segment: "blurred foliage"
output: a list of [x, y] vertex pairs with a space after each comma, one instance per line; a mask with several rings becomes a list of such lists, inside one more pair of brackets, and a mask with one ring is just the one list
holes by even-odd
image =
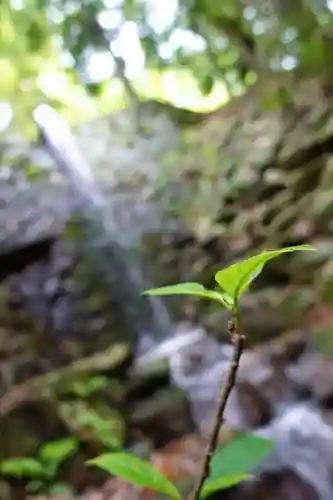
[[332, 32], [333, 16], [331, 2], [323, 0], [226, 0], [220, 3], [213, 0], [107, 0], [2, 0], [0, 8], [0, 98], [3, 110], [8, 111], [5, 105], [11, 104], [16, 123], [26, 125], [28, 114], [38, 102], [46, 101], [61, 109], [72, 122], [85, 119], [123, 103], [126, 96], [133, 102], [139, 97], [164, 97], [176, 103], [191, 106], [190, 98], [182, 102], [191, 89], [192, 108], [200, 101], [211, 107], [225, 100], [227, 95], [239, 94], [261, 74], [270, 71], [288, 71], [298, 68], [302, 73], [313, 73], [330, 66], [332, 57]]
[[27, 486], [27, 490], [31, 492], [51, 492], [56, 493], [54, 486], [58, 487], [56, 491], [60, 490], [59, 486], [61, 486], [62, 490], [68, 492], [68, 486], [59, 484], [54, 485], [53, 482], [57, 474], [59, 468], [62, 463], [72, 457], [77, 452], [79, 445], [78, 441], [74, 436], [47, 442], [41, 446], [36, 458], [18, 458], [6, 459], [0, 463], [0, 472], [5, 476], [9, 476], [22, 478], [28, 478], [31, 480]]

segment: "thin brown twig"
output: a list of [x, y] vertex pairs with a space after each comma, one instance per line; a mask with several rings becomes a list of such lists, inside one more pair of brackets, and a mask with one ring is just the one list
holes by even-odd
[[234, 347], [233, 353], [230, 362], [226, 378], [222, 384], [215, 415], [213, 419], [211, 434], [209, 440], [198, 481], [191, 495], [189, 500], [199, 500], [200, 494], [204, 483], [210, 474], [210, 463], [217, 446], [219, 433], [220, 429], [224, 422], [224, 412], [231, 392], [235, 384], [240, 360], [245, 344], [245, 336], [240, 334], [238, 330], [236, 317], [228, 323], [228, 330], [232, 340]]

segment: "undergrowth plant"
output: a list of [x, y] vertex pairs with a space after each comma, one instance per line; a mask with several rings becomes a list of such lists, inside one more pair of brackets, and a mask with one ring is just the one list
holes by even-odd
[[[152, 295], [192, 295], [218, 302], [221, 306], [231, 310], [233, 316], [227, 325], [231, 341], [234, 347], [232, 357], [226, 377], [222, 382], [220, 394], [217, 402], [216, 413], [213, 420], [211, 433], [199, 476], [190, 498], [194, 500], [203, 499], [215, 491], [225, 489], [237, 484], [249, 476], [249, 472], [268, 454], [272, 451], [273, 443], [266, 439], [250, 435], [241, 435], [230, 443], [222, 447], [218, 447], [218, 436], [220, 427], [223, 422], [224, 411], [231, 391], [235, 384], [238, 367], [245, 343], [245, 335], [240, 332], [238, 327], [239, 299], [249, 288], [254, 279], [258, 277], [267, 262], [283, 254], [298, 251], [310, 251], [316, 249], [309, 245], [302, 245], [264, 252], [220, 270], [214, 275], [218, 287], [214, 290], [210, 290], [198, 283], [188, 282], [144, 291], [143, 294]], [[99, 467], [134, 484], [152, 489], [177, 500], [181, 500], [181, 494], [175, 485], [168, 480], [162, 473], [151, 464], [127, 452], [101, 454], [87, 463]]]
[[55, 478], [61, 464], [66, 460], [72, 457], [77, 452], [79, 445], [79, 441], [74, 437], [68, 437], [61, 439], [47, 442], [40, 448], [36, 457], [23, 457], [6, 459], [0, 462], [0, 475], [18, 478], [29, 479], [27, 490], [33, 493], [46, 493], [50, 494], [63, 493], [70, 493], [71, 489], [69, 485], [64, 483], [55, 483]]

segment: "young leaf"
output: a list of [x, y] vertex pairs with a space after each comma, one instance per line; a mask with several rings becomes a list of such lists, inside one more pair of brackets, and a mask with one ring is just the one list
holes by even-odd
[[225, 477], [248, 474], [256, 466], [269, 454], [271, 453], [274, 447], [274, 443], [270, 440], [258, 436], [248, 435], [245, 434], [238, 437], [231, 442], [223, 446], [213, 455], [211, 463], [211, 474], [209, 480]]
[[224, 291], [236, 301], [248, 288], [253, 280], [259, 275], [265, 265], [268, 261], [281, 255], [281, 254], [299, 251], [315, 251], [314, 247], [310, 245], [299, 245], [301, 246], [288, 247], [277, 250], [264, 252], [249, 258], [239, 263], [234, 264], [217, 272], [215, 276], [215, 280]]
[[43, 467], [40, 462], [32, 458], [13, 458], [11, 459], [6, 459], [0, 463], [0, 473], [4, 475], [15, 477], [39, 477], [44, 475]]
[[217, 301], [221, 304], [222, 303], [226, 308], [231, 308], [233, 303], [232, 299], [225, 293], [207, 289], [202, 285], [198, 283], [192, 282], [188, 282], [154, 289], [147, 290], [141, 293], [144, 295], [192, 295]]
[[44, 486], [45, 488], [45, 481], [42, 479], [34, 479], [30, 481], [29, 481], [26, 487], [27, 492], [32, 493], [38, 493]]
[[41, 461], [50, 462], [57, 468], [60, 464], [62, 462], [68, 458], [76, 453], [79, 444], [77, 439], [74, 437], [70, 437], [61, 439], [47, 442], [40, 448], [39, 455]]
[[237, 475], [231, 475], [222, 477], [215, 479], [209, 479], [205, 482], [203, 487], [200, 493], [200, 498], [202, 500], [214, 492], [232, 487], [249, 477], [249, 475], [243, 474], [239, 474]]
[[106, 388], [108, 385], [108, 381], [107, 377], [102, 376], [94, 376], [88, 379], [81, 381], [75, 381], [71, 384], [70, 389], [75, 395], [82, 399], [89, 397], [93, 393]]
[[118, 453], [109, 453], [103, 454], [87, 462], [89, 465], [93, 465], [103, 469], [111, 474], [118, 476], [129, 482], [140, 486], [149, 488], [169, 496], [177, 500], [181, 500], [181, 495], [173, 484], [157, 469], [148, 462], [141, 459], [131, 454], [124, 452]]
[[48, 493], [53, 496], [59, 498], [64, 498], [62, 497], [69, 498], [74, 498], [75, 496], [75, 492], [73, 487], [66, 483], [57, 483], [53, 485], [51, 485], [48, 489]]

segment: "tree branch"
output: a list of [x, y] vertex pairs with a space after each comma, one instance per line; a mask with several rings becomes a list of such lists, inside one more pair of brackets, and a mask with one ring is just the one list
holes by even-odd
[[255, 38], [250, 34], [245, 32], [238, 21], [234, 19], [221, 16], [211, 16], [210, 22], [219, 32], [223, 32], [236, 47], [238, 47], [240, 54], [240, 58], [242, 62], [244, 73], [252, 69], [259, 72], [263, 69], [261, 64], [259, 63]]
[[234, 348], [233, 354], [229, 366], [225, 381], [222, 384], [215, 415], [213, 421], [211, 433], [197, 484], [190, 496], [190, 500], [199, 500], [200, 494], [204, 483], [210, 474], [210, 463], [217, 446], [219, 433], [220, 429], [224, 422], [224, 412], [230, 395], [235, 383], [240, 360], [245, 344], [245, 336], [238, 333], [237, 321], [234, 317], [228, 324], [228, 329]]

